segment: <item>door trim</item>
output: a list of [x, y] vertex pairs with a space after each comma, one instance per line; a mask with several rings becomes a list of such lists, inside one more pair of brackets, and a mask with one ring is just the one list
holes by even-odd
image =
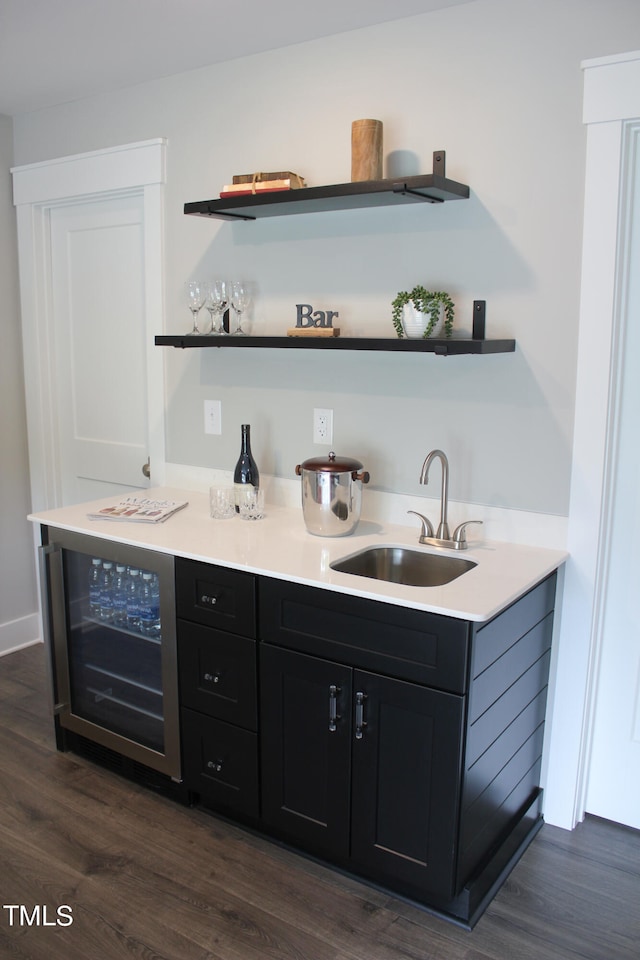
[[623, 313], [620, 284], [628, 268], [623, 234], [626, 204], [625, 182], [628, 133], [640, 116], [640, 51], [584, 62], [584, 122], [587, 127], [587, 145], [582, 270], [572, 474], [567, 545], [571, 557], [566, 565], [559, 631], [555, 648], [555, 680], [552, 691], [552, 719], [548, 741], [545, 798], [545, 820], [570, 830], [584, 818], [602, 626], [602, 610], [606, 600], [605, 577], [608, 546], [606, 524], [613, 466], [611, 459], [618, 414], [615, 404]]
[[149, 453], [154, 487], [164, 483], [165, 446], [164, 435], [164, 392], [162, 352], [154, 348], [154, 334], [164, 328], [163, 262], [164, 258], [163, 225], [164, 184], [166, 180], [166, 139], [149, 140], [12, 168], [17, 223], [24, 367], [32, 510], [46, 510], [62, 505], [61, 483], [57, 437], [57, 405], [51, 345], [52, 336], [50, 217], [53, 207], [135, 194], [143, 198], [145, 293], [145, 317], [147, 340], [147, 397]]

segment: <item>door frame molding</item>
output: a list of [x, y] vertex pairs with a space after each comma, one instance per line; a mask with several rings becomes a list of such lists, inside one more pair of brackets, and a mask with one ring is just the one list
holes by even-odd
[[628, 273], [629, 244], [625, 242], [626, 211], [629, 203], [626, 180], [630, 153], [630, 138], [640, 116], [640, 51], [583, 62], [584, 96], [583, 121], [587, 128], [583, 246], [573, 452], [567, 547], [571, 556], [566, 565], [557, 646], [546, 776], [545, 819], [570, 830], [584, 818], [598, 671], [602, 639], [602, 615], [606, 599], [606, 569], [609, 546], [608, 523], [619, 413], [617, 397], [624, 313], [623, 282]]
[[40, 511], [62, 506], [61, 482], [57, 433], [57, 403], [51, 345], [53, 335], [52, 318], [50, 224], [51, 209], [61, 206], [132, 195], [142, 196], [143, 203], [144, 265], [145, 275], [144, 307], [147, 345], [147, 400], [149, 453], [154, 485], [163, 485], [165, 466], [164, 391], [164, 370], [161, 352], [154, 347], [154, 333], [164, 328], [164, 295], [163, 272], [164, 255], [163, 218], [164, 186], [166, 179], [166, 139], [159, 138], [12, 168], [17, 225], [25, 386], [32, 509]]

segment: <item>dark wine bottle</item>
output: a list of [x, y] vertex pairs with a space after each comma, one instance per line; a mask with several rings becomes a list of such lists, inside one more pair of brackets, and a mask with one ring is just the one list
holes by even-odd
[[236, 512], [239, 512], [239, 502], [241, 497], [241, 493], [244, 487], [249, 484], [255, 487], [259, 487], [259, 471], [251, 452], [250, 437], [250, 425], [244, 423], [241, 427], [241, 448], [240, 455], [235, 467], [234, 474], [234, 481], [236, 505]]

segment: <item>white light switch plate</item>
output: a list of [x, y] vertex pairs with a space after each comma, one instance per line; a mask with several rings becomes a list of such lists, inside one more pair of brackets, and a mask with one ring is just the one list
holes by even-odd
[[216, 435], [221, 435], [222, 431], [221, 416], [221, 401], [215, 400], [204, 400], [204, 430], [205, 434]]

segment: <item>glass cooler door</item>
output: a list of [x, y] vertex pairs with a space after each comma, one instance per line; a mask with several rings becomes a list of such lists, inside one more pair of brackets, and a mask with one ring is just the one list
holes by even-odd
[[51, 530], [52, 543], [48, 546], [51, 582], [54, 658], [57, 684], [56, 709], [61, 725], [178, 779], [180, 774], [178, 720], [174, 576], [173, 557], [127, 545]]

